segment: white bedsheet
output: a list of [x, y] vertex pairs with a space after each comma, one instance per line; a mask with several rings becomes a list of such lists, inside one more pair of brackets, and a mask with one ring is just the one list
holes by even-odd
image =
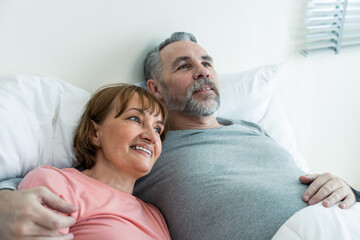
[[278, 231], [273, 238], [273, 240], [283, 240], [313, 239], [320, 240], [318, 239], [335, 240], [360, 239], [360, 203], [356, 203], [355, 206], [345, 210], [341, 209], [337, 206], [333, 206], [332, 208], [325, 208], [319, 203], [305, 208], [296, 213], [286, 221]]

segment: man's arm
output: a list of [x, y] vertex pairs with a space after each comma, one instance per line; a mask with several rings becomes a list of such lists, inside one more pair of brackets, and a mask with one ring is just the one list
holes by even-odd
[[341, 179], [329, 173], [322, 174], [308, 174], [304, 176], [299, 177], [300, 182], [304, 184], [310, 184], [308, 188], [305, 192], [302, 199], [310, 205], [313, 205], [319, 202], [323, 201], [323, 206], [328, 207], [332, 206], [340, 201], [339, 208], [346, 209], [354, 205], [359, 198], [359, 191], [356, 196], [353, 189], [348, 185]]
[[[17, 239], [25, 239], [29, 240], [34, 239], [65, 240], [73, 238], [72, 234], [60, 235], [58, 233], [59, 229], [68, 227], [75, 222], [74, 218], [55, 213], [54, 210], [67, 214], [77, 211], [77, 207], [67, 203], [45, 187], [37, 187], [37, 188], [15, 191], [7, 189], [0, 190], [0, 239], [4, 240]], [[11, 185], [2, 184], [2, 187], [11, 188]]]
[[19, 185], [20, 181], [21, 183], [22, 178], [13, 178], [11, 179], [5, 180], [0, 182], [0, 190], [7, 189], [16, 190], [18, 185]]
[[350, 186], [355, 195], [356, 201], [356, 202], [360, 202], [360, 191], [355, 189], [354, 188]]

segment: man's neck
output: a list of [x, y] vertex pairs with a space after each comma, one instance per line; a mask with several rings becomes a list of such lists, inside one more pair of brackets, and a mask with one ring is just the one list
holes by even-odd
[[168, 121], [170, 130], [176, 130], [197, 129], [207, 129], [219, 127], [224, 126], [220, 124], [219, 124], [214, 114], [204, 117], [190, 116], [182, 113], [169, 111]]

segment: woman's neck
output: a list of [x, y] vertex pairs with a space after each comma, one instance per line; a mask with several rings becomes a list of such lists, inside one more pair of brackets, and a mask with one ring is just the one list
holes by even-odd
[[87, 169], [82, 172], [84, 174], [113, 188], [118, 190], [132, 195], [136, 179], [128, 174], [125, 174], [121, 173], [115, 168], [108, 163], [103, 163], [103, 161], [101, 161], [97, 160], [95, 165], [90, 169]]

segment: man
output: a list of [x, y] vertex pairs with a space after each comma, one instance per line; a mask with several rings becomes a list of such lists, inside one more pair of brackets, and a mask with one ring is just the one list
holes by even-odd
[[[148, 56], [145, 66], [149, 89], [168, 106], [171, 129], [183, 131], [170, 131], [163, 147], [163, 153], [150, 176], [139, 181], [135, 193], [159, 207], [166, 218], [173, 238], [178, 239], [261, 239], [265, 236], [271, 236], [286, 219], [299, 209], [307, 205], [300, 197], [307, 187], [298, 183], [295, 178], [303, 173], [297, 169], [288, 153], [263, 134], [261, 129], [254, 124], [248, 123], [233, 124], [225, 119], [218, 122], [213, 113], [219, 105], [217, 89], [217, 77], [212, 65], [212, 60], [200, 46], [195, 43], [195, 38], [191, 34], [177, 33]], [[0, 190], [0, 239], [46, 239], [57, 240], [72, 239], [71, 235], [57, 236], [58, 229], [70, 226], [75, 219], [54, 213], [51, 209], [66, 214], [77, 211], [77, 207], [66, 203], [47, 189], [42, 187], [23, 191]], [[325, 199], [324, 206], [330, 206], [344, 198], [341, 208], [347, 208], [354, 204], [355, 196], [349, 187], [341, 180], [328, 174], [317, 176], [302, 176], [301, 181], [306, 184], [313, 182], [302, 197], [311, 204]], [[253, 168], [258, 164], [262, 168]], [[11, 186], [4, 183], [5, 188]]]
[[217, 78], [212, 59], [202, 47], [198, 45], [194, 36], [187, 33], [175, 33], [147, 55], [144, 64], [144, 72], [149, 90], [164, 102], [169, 112], [169, 125], [170, 131], [163, 145], [163, 152], [149, 175], [139, 180], [135, 190], [135, 195], [157, 206], [165, 216], [171, 234], [174, 239], [270, 239], [287, 219], [297, 211], [307, 206], [306, 201], [310, 206], [323, 200], [323, 206], [329, 207], [341, 200], [340, 208], [347, 208], [355, 203], [355, 195], [342, 180], [329, 174], [300, 176], [300, 182], [310, 185], [308, 189], [297, 181], [297, 177], [303, 174], [296, 166], [289, 153], [270, 138], [255, 124], [247, 122], [233, 122], [229, 120], [217, 119], [214, 114], [220, 105]]

